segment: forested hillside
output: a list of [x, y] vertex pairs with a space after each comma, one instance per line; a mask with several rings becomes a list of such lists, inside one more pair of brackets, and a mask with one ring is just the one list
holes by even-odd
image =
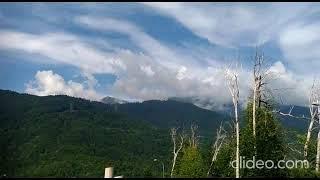
[[1, 104], [0, 109], [1, 155], [2, 161], [1, 174], [20, 176], [55, 176], [60, 177], [83, 176], [102, 177], [106, 166], [115, 166], [115, 173], [127, 176], [160, 176], [159, 163], [152, 162], [155, 158], [160, 159], [169, 165], [171, 156], [171, 143], [169, 128], [178, 126], [188, 128], [191, 122], [198, 124], [203, 134], [211, 134], [203, 138], [203, 143], [209, 143], [220, 121], [228, 119], [217, 113], [199, 108], [191, 104], [172, 101], [149, 101], [138, 103], [111, 105], [65, 96], [50, 96], [42, 97], [1, 90], [0, 95]]
[[7, 91], [0, 91], [0, 98], [1, 103], [0, 107], [1, 159], [1, 173], [10, 176], [44, 177], [48, 176], [55, 177], [103, 177], [105, 167], [110, 166], [115, 167], [115, 173], [127, 176], [159, 176], [158, 168], [159, 164], [155, 164], [152, 159], [156, 158], [167, 161], [170, 154], [170, 141], [168, 131], [156, 128], [144, 121], [131, 119], [122, 114], [111, 112], [111, 108], [104, 104], [65, 96], [56, 96], [40, 97], [28, 95]]
[[[170, 128], [175, 127], [188, 132], [191, 124], [195, 124], [199, 127], [198, 132], [200, 134], [197, 148], [188, 148], [190, 144], [182, 149], [178, 159], [174, 176], [204, 177], [209, 168], [211, 156], [211, 147], [221, 122], [228, 122], [228, 117], [219, 113], [202, 109], [192, 104], [169, 100], [165, 101], [152, 100], [139, 103], [117, 104], [112, 105], [66, 96], [50, 96], [42, 97], [25, 94], [20, 94], [12, 91], [0, 90], [0, 145], [1, 163], [0, 170], [2, 175], [20, 177], [103, 177], [104, 168], [110, 166], [114, 167], [115, 174], [127, 177], [158, 177], [162, 176], [161, 163], [165, 165], [165, 176], [170, 176], [172, 160], [172, 143]], [[232, 155], [231, 153], [234, 145], [231, 138], [225, 144], [216, 163], [209, 172], [219, 176], [233, 176], [234, 171], [227, 166]], [[285, 125], [288, 121], [288, 126], [283, 126], [282, 136], [284, 143], [296, 143], [290, 146], [299, 149], [303, 145], [297, 141], [303, 142], [303, 136], [299, 135], [304, 127], [300, 129], [286, 116], [280, 121]], [[287, 157], [297, 157], [296, 153], [285, 148]], [[240, 115], [242, 124], [246, 124], [246, 115], [244, 110]], [[296, 113], [305, 112], [305, 108], [297, 108]], [[315, 152], [315, 147], [311, 145], [311, 153]], [[241, 145], [244, 149], [250, 146], [250, 145]], [[189, 142], [188, 138], [184, 140]]]
[[156, 100], [150, 100], [139, 103], [131, 103], [114, 105], [118, 112], [124, 113], [131, 117], [138, 119], [142, 119], [147, 121], [153, 124], [154, 126], [163, 128], [178, 127], [182, 127], [189, 128], [190, 124], [193, 123], [198, 124], [201, 134], [211, 136], [213, 135], [216, 128], [223, 122], [230, 120], [230, 117], [221, 113], [216, 112], [200, 108], [190, 103], [178, 102], [179, 101], [169, 100], [164, 101]]

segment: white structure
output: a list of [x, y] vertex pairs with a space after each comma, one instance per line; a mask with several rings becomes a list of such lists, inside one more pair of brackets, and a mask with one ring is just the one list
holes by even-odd
[[105, 168], [105, 173], [104, 178], [123, 178], [123, 176], [117, 176], [113, 177], [113, 167], [107, 167], [109, 168]]

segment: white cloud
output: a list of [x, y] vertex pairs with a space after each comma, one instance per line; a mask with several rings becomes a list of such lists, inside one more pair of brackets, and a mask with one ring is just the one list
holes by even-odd
[[80, 39], [75, 36], [69, 34], [59, 33], [35, 34], [12, 31], [0, 30], [0, 49], [19, 50], [31, 54], [37, 55], [41, 55], [48, 58], [52, 62], [58, 63], [69, 64], [77, 67], [84, 71], [92, 73], [103, 73], [108, 72], [113, 73], [121, 69], [125, 69], [124, 65], [119, 59], [115, 58], [114, 54], [102, 52], [81, 41]]
[[311, 87], [312, 79], [310, 76], [298, 75], [292, 71], [287, 69], [281, 61], [277, 61], [266, 71], [270, 74], [266, 80], [267, 84], [266, 85], [269, 91], [270, 89], [272, 93], [271, 95], [278, 103], [285, 104], [290, 104], [306, 106], [308, 102], [308, 92]]
[[276, 36], [278, 31], [294, 18], [311, 13], [309, 4], [305, 3], [296, 4], [294, 3], [287, 4], [281, 3], [257, 3], [259, 4], [241, 3], [226, 4], [220, 3], [210, 3], [206, 4], [202, 3], [176, 3], [160, 2], [156, 3], [150, 2], [142, 2], [146, 5], [156, 9], [161, 13], [165, 14], [174, 18], [181, 23], [195, 34], [208, 40], [212, 43], [230, 47], [235, 47], [245, 45], [249, 45], [249, 46], [262, 44]]
[[185, 72], [186, 74], [187, 68], [184, 66], [182, 66], [178, 71], [178, 72], [176, 76], [177, 79], [180, 80], [184, 78], [185, 76]]
[[140, 28], [129, 22], [122, 20], [115, 19], [103, 17], [104, 18], [98, 17], [80, 16], [75, 18], [75, 22], [84, 25], [89, 28], [96, 29], [102, 31], [113, 31], [121, 33], [128, 35], [129, 39], [142, 49], [145, 53], [151, 56], [153, 60], [157, 61], [161, 64], [166, 66], [170, 68], [175, 68], [176, 64], [174, 63], [181, 61], [177, 54], [164, 45], [141, 30]]
[[[187, 52], [176, 51], [174, 48], [169, 48], [157, 40], [153, 38], [131, 23], [125, 21], [108, 18], [84, 16], [74, 18], [76, 22], [89, 28], [100, 31], [113, 31], [125, 34], [132, 41], [143, 50], [143, 54], [135, 54], [130, 51], [126, 51], [121, 58], [126, 67], [126, 71], [119, 75], [118, 78], [112, 88], [112, 92], [117, 96], [125, 97], [125, 96], [137, 99], [164, 99], [170, 96], [203, 96], [212, 97], [219, 102], [228, 102], [229, 94], [219, 92], [221, 87], [224, 86], [224, 77], [221, 75], [220, 64], [216, 63], [211, 63], [210, 68], [206, 68], [208, 64], [201, 64], [195, 59], [187, 57]], [[209, 82], [202, 79], [210, 79]], [[219, 93], [219, 98], [215, 95]], [[188, 52], [193, 51], [190, 48]]]
[[[309, 74], [316, 73], [312, 70], [320, 68], [320, 60], [319, 62], [320, 54], [320, 30], [319, 32], [320, 27], [320, 23], [314, 23], [310, 24], [302, 23], [297, 23], [286, 28], [280, 33], [279, 38], [279, 44], [282, 51], [287, 61], [291, 64], [294, 69], [304, 73], [309, 71]], [[306, 64], [303, 67], [302, 64]]]
[[152, 76], [154, 75], [154, 71], [152, 70], [150, 66], [140, 66], [141, 71], [145, 72], [147, 74], [145, 75]]
[[[58, 74], [53, 73], [50, 69], [49, 71], [38, 71], [35, 76], [35, 80], [30, 82], [26, 85], [26, 93], [32, 94], [40, 96], [53, 95], [67, 95], [75, 97], [79, 97], [92, 100], [100, 100], [103, 96], [95, 91], [93, 87], [86, 87], [86, 85], [81, 83], [75, 82], [71, 80], [70, 80], [66, 82], [63, 78], [63, 77]], [[88, 81], [92, 81], [94, 79], [88, 79]]]
[[[66, 35], [36, 35], [24, 33], [10, 32], [6, 32], [0, 35], [1, 42], [0, 47], [10, 49], [17, 49], [31, 53], [37, 53], [47, 57], [57, 62], [70, 64], [80, 68], [87, 80], [81, 83], [71, 81], [65, 82], [61, 76], [49, 71], [39, 71], [36, 75], [34, 84], [29, 84], [25, 92], [38, 95], [63, 94], [97, 100], [102, 96], [95, 92], [94, 87], [98, 84], [93, 75], [95, 73], [113, 73], [118, 77], [112, 87], [111, 85], [110, 91], [113, 95], [124, 98], [145, 100], [150, 99], [165, 99], [171, 96], [201, 96], [212, 100], [218, 104], [223, 104], [231, 101], [229, 93], [225, 85], [225, 80], [223, 74], [223, 64], [211, 64], [206, 69], [202, 66], [191, 66], [188, 62], [184, 63], [174, 62], [178, 68], [170, 68], [149, 56], [141, 53], [136, 54], [129, 50], [119, 50], [112, 53], [101, 52], [84, 43], [75, 37]], [[250, 80], [250, 72], [244, 70], [240, 72], [241, 84], [241, 97], [244, 102], [249, 94]], [[300, 81], [295, 79], [292, 73], [283, 77], [281, 83], [275, 85], [275, 87], [301, 87], [296, 84]], [[298, 92], [301, 98], [293, 95], [291, 99], [295, 99], [297, 103], [303, 101], [304, 91], [300, 88], [292, 92]], [[271, 69], [274, 71], [287, 73], [282, 64], [276, 63]], [[69, 55], [73, 47], [80, 47], [81, 51], [78, 50], [79, 55], [75, 56]], [[103, 57], [90, 61], [90, 57]], [[70, 47], [61, 47], [61, 44], [72, 46]], [[113, 60], [117, 59], [115, 64]], [[79, 57], [79, 61], [75, 60]]]
[[[199, 58], [195, 58], [201, 51], [190, 48], [183, 51], [168, 46], [152, 37], [130, 22], [117, 19], [85, 16], [74, 18], [76, 23], [95, 31], [112, 31], [124, 34], [136, 45], [143, 50], [137, 54], [130, 50], [112, 46], [101, 38], [98, 44], [105, 44], [112, 52], [100, 50], [90, 44], [95, 38], [88, 42], [78, 36], [65, 33], [55, 33], [35, 34], [4, 30], [0, 30], [0, 49], [17, 50], [33, 55], [37, 54], [48, 58], [45, 63], [57, 63], [68, 64], [80, 68], [87, 80], [82, 83], [70, 81], [66, 82], [61, 76], [50, 71], [40, 71], [36, 74], [34, 83], [28, 84], [26, 92], [39, 95], [64, 94], [92, 99], [98, 99], [102, 96], [94, 91], [94, 87], [100, 84], [94, 79], [94, 74], [101, 73], [111, 73], [117, 76], [115, 83], [111, 86], [110, 91], [114, 96], [132, 99], [165, 99], [171, 96], [201, 96], [220, 104], [232, 102], [225, 81], [223, 69], [224, 62], [213, 61], [209, 56], [206, 60], [207, 64], [199, 63]], [[150, 4], [171, 15], [187, 27], [200, 36], [208, 39], [212, 42], [224, 45], [234, 45], [253, 44], [266, 41], [271, 38], [282, 25], [301, 12], [303, 8], [296, 8], [292, 14], [279, 11], [279, 7], [268, 6], [267, 10], [274, 13], [270, 16], [265, 12], [250, 6], [237, 5], [232, 11], [224, 6], [218, 6], [214, 8], [197, 5], [193, 6], [179, 3], [173, 4]], [[287, 102], [302, 103], [305, 99], [306, 86], [301, 86], [304, 82], [300, 80], [309, 78], [300, 77], [287, 70], [282, 63], [278, 62], [271, 67], [271, 71], [283, 74], [272, 86], [276, 88], [281, 87], [295, 88]], [[297, 30], [290, 33], [286, 31], [281, 32], [282, 49], [287, 50], [287, 57], [291, 56], [292, 51], [300, 52], [302, 47], [299, 42], [312, 45], [317, 36], [313, 35], [317, 28], [311, 27], [304, 30], [311, 36], [307, 40], [291, 39], [302, 30]], [[248, 95], [251, 81], [251, 73], [247, 70], [242, 70], [239, 75], [241, 80], [240, 86], [241, 100], [245, 101]], [[311, 52], [316, 55], [316, 47]], [[194, 52], [195, 56], [189, 57]], [[270, 22], [275, 23], [270, 26]]]

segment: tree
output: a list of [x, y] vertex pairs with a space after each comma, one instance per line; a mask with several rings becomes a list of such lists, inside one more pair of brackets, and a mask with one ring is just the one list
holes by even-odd
[[179, 162], [178, 171], [177, 175], [180, 177], [205, 177], [205, 171], [206, 167], [201, 154], [199, 150], [199, 141], [198, 130], [198, 126], [194, 124], [191, 124], [189, 141], [188, 146], [183, 149], [183, 154], [181, 159]]
[[319, 127], [319, 122], [320, 116], [319, 111], [320, 113], [320, 108], [319, 104], [320, 100], [320, 84], [314, 80], [312, 86], [310, 90], [309, 99], [309, 104], [310, 118], [304, 116], [298, 116], [292, 115], [292, 111], [294, 107], [293, 105], [288, 113], [284, 113], [280, 111], [274, 111], [284, 116], [288, 116], [296, 118], [306, 119], [310, 120], [305, 141], [303, 148], [303, 155], [305, 160], [309, 159], [308, 158], [308, 151], [312, 132], [315, 128], [319, 128], [317, 139], [316, 163], [316, 172], [319, 172], [320, 160], [320, 128], [318, 127], [314, 127], [314, 123], [317, 122]]
[[197, 147], [188, 146], [183, 150], [183, 154], [180, 163], [179, 161], [178, 176], [181, 177], [194, 177], [192, 178], [201, 177], [205, 177], [205, 165], [202, 156]]
[[310, 117], [310, 121], [307, 132], [306, 140], [304, 146], [304, 159], [307, 159], [308, 153], [308, 147], [315, 120], [317, 112], [319, 113], [315, 107], [315, 103], [319, 104], [320, 95], [320, 91], [319, 93], [320, 88], [319, 84], [315, 84], [315, 80], [312, 85], [309, 97], [309, 103]]
[[191, 129], [190, 127], [191, 131], [191, 135], [189, 139], [189, 145], [194, 148], [197, 148], [198, 142], [199, 144], [199, 140], [198, 136], [199, 137], [197, 133], [198, 127], [196, 124], [191, 124]]
[[220, 149], [219, 154], [214, 162], [212, 166], [211, 175], [217, 177], [234, 177], [235, 175], [234, 167], [233, 169], [231, 165], [230, 167], [230, 162], [234, 161], [235, 153], [236, 141], [234, 132], [231, 134], [226, 137], [224, 142]]
[[[249, 103], [246, 108], [245, 121], [246, 119], [245, 126], [242, 131], [241, 138], [241, 153], [242, 157], [246, 157], [246, 160], [252, 159], [254, 156], [256, 160], [263, 160], [265, 163], [268, 159], [275, 163], [285, 158], [286, 150], [285, 152], [286, 147], [285, 147], [283, 135], [283, 131], [276, 117], [273, 113], [271, 108], [268, 108], [263, 106], [256, 109], [256, 119], [258, 119], [256, 129], [256, 139], [252, 135], [253, 127], [251, 126], [252, 122], [252, 103]], [[264, 167], [263, 169], [253, 169], [243, 168], [242, 172], [244, 176], [281, 176], [286, 175], [286, 171], [282, 169], [269, 169]], [[256, 152], [254, 152], [254, 146], [253, 142], [256, 142]]]
[[231, 69], [226, 69], [225, 74], [226, 79], [228, 84], [228, 87], [232, 97], [232, 101], [234, 106], [235, 119], [236, 137], [236, 178], [239, 178], [240, 176], [240, 163], [239, 156], [240, 158], [239, 147], [239, 141], [240, 131], [238, 113], [239, 94], [238, 75], [236, 72], [229, 70]]
[[[185, 135], [183, 132], [179, 135], [180, 139], [179, 143], [178, 141], [177, 143], [177, 128], [171, 128], [171, 131], [170, 132], [173, 144], [173, 155], [172, 166], [170, 176], [173, 177], [173, 174], [176, 163], [177, 157], [179, 153], [182, 148], [184, 143]], [[178, 147], [177, 145], [178, 142]]]
[[212, 155], [211, 162], [209, 168], [207, 172], [207, 176], [209, 175], [212, 168], [214, 162], [216, 161], [218, 154], [219, 153], [222, 146], [226, 137], [226, 132], [223, 128], [222, 125], [222, 123], [217, 131], [216, 136], [216, 137], [215, 141], [212, 147]]
[[[267, 91], [265, 86], [267, 85], [267, 78], [270, 78], [271, 73], [267, 67], [266, 68], [265, 58], [263, 53], [259, 53], [257, 49], [256, 52], [254, 59], [253, 76], [253, 81], [252, 88], [253, 92], [252, 107], [252, 133], [255, 140], [256, 136], [256, 118], [256, 109], [262, 106], [262, 104], [267, 105], [268, 105], [268, 101], [265, 99], [267, 96]], [[256, 151], [256, 146], [254, 143], [254, 151]]]

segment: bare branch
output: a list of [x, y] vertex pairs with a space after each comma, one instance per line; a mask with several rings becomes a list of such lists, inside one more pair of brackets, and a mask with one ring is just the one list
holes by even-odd
[[207, 174], [208, 176], [210, 172], [213, 164], [215, 161], [220, 150], [223, 143], [224, 143], [224, 139], [226, 138], [226, 132], [223, 128], [221, 123], [218, 131], [217, 129], [217, 133], [215, 141], [212, 148], [212, 154], [213, 154], [210, 166], [208, 170]]
[[300, 154], [304, 154], [302, 152], [289, 146], [287, 146], [289, 149]]
[[171, 171], [171, 178], [173, 175], [174, 169], [176, 162], [177, 157], [179, 153], [183, 146], [185, 137], [185, 135], [183, 131], [180, 135], [179, 133], [180, 141], [178, 142], [179, 146], [180, 147], [176, 147], [177, 143], [176, 141], [177, 131], [178, 128], [171, 128], [170, 132], [173, 144], [173, 161]]

